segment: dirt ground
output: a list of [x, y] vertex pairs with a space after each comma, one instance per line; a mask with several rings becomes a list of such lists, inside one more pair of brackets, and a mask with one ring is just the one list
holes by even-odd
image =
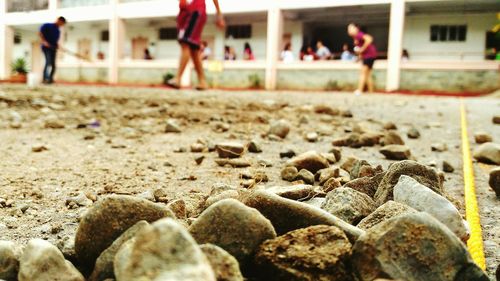
[[[441, 169], [443, 159], [455, 166], [455, 172], [446, 174], [445, 191], [456, 200], [463, 212], [463, 185], [460, 128], [460, 100], [455, 98], [407, 96], [397, 95], [367, 95], [358, 97], [345, 93], [240, 92], [209, 91], [205, 92], [173, 91], [162, 89], [146, 89], [52, 86], [31, 90], [22, 86], [2, 85], [0, 91], [0, 200], [11, 201], [12, 207], [0, 207], [0, 239], [24, 243], [35, 237], [47, 239], [57, 245], [64, 245], [75, 233], [79, 218], [86, 207], [68, 208], [65, 199], [81, 192], [94, 192], [97, 196], [110, 193], [135, 194], [159, 188], [165, 189], [172, 198], [185, 195], [204, 194], [217, 182], [240, 186], [242, 169], [225, 168], [215, 165], [216, 153], [202, 153], [206, 157], [200, 166], [194, 160], [199, 154], [189, 152], [190, 145], [201, 139], [211, 144], [228, 140], [245, 143], [251, 140], [258, 140], [264, 153], [244, 155], [254, 164], [247, 171], [264, 170], [270, 178], [267, 186], [290, 184], [280, 180], [280, 171], [286, 160], [279, 157], [279, 152], [289, 148], [299, 153], [311, 150], [326, 152], [331, 149], [332, 139], [346, 135], [345, 131], [356, 125], [380, 131], [384, 123], [392, 121], [418, 161], [425, 164], [435, 163]], [[488, 185], [488, 171], [494, 167], [475, 163], [476, 182], [483, 228], [488, 269], [491, 278], [500, 260], [500, 203]], [[488, 98], [465, 99], [468, 112], [470, 144], [475, 147], [472, 136], [475, 132], [484, 131], [492, 135], [495, 142], [500, 142], [500, 126], [492, 124], [491, 117], [500, 112], [500, 99]], [[385, 168], [391, 163], [378, 152], [379, 147], [355, 149], [342, 148], [343, 157], [353, 155]], [[269, 122], [276, 119], [287, 119], [293, 126], [290, 134], [284, 141], [272, 141], [262, 137], [269, 127]], [[314, 114], [311, 108], [318, 103], [352, 111], [354, 118]], [[182, 133], [165, 133], [166, 119], [175, 118], [181, 125]], [[422, 135], [420, 139], [408, 139], [405, 134], [414, 125]], [[448, 152], [432, 152], [430, 146], [435, 143], [447, 143]], [[304, 134], [316, 131], [320, 136], [316, 144], [305, 141]], [[48, 150], [33, 152], [33, 148], [44, 146]], [[78, 130], [78, 124], [95, 124]], [[273, 167], [263, 167], [262, 162], [266, 162]], [[175, 152], [183, 148], [188, 152]], [[45, 127], [63, 127], [58, 129]], [[220, 129], [227, 126], [227, 131]]]

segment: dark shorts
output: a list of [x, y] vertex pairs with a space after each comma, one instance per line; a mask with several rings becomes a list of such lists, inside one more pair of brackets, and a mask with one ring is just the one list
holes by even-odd
[[205, 12], [199, 11], [195, 11], [181, 10], [177, 18], [177, 22], [178, 38], [179, 42], [188, 44], [192, 49], [200, 49], [201, 38], [204, 27], [207, 20], [207, 16]]
[[368, 67], [369, 69], [373, 69], [374, 61], [375, 63], [376, 58], [365, 58], [367, 59], [363, 59], [363, 65], [369, 66]]

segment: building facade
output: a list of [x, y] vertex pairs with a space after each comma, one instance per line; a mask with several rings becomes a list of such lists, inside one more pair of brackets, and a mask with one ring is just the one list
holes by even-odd
[[[496, 0], [260, 0], [245, 1], [220, 0], [228, 25], [226, 32], [217, 30], [213, 24], [215, 11], [211, 1], [207, 0], [209, 21], [203, 36], [212, 52], [206, 64], [207, 75], [212, 86], [230, 88], [248, 88], [322, 90], [350, 90], [356, 85], [359, 63], [336, 60], [320, 61], [300, 61], [299, 53], [303, 46], [315, 46], [317, 41], [322, 40], [338, 59], [344, 43], [353, 44], [346, 32], [346, 25], [355, 21], [374, 36], [380, 59], [376, 62], [374, 74], [377, 88], [381, 90], [427, 90], [461, 92], [484, 92], [499, 89], [499, 64], [491, 53], [494, 48], [499, 49], [500, 36], [490, 31], [499, 22], [500, 2]], [[37, 32], [41, 23], [54, 21], [60, 15], [69, 19], [60, 43], [66, 48], [88, 59], [84, 60], [59, 52], [57, 81], [123, 84], [161, 84], [165, 75], [175, 73], [179, 51], [175, 31], [175, 18], [178, 11], [178, 0], [0, 0], [0, 79], [8, 79], [11, 73], [10, 64], [16, 58], [26, 58], [32, 72], [41, 73], [43, 62]], [[295, 59], [292, 63], [280, 61], [280, 53], [286, 43], [291, 44]], [[243, 47], [248, 41], [255, 55], [255, 60], [243, 61]], [[237, 61], [224, 61], [224, 46], [230, 46], [236, 51]], [[196, 83], [191, 67], [183, 79], [184, 86]], [[143, 60], [144, 49], [149, 50], [154, 60]], [[409, 58], [402, 58], [403, 49], [407, 51]]]

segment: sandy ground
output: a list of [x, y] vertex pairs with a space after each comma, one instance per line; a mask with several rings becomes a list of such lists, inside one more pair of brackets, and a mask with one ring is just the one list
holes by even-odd
[[[235, 92], [208, 91], [203, 93], [187, 91], [178, 92], [159, 89], [100, 88], [90, 87], [44, 87], [32, 90], [20, 86], [2, 85], [0, 91], [0, 198], [12, 202], [14, 207], [0, 208], [0, 239], [25, 243], [32, 238], [43, 238], [62, 246], [76, 231], [79, 216], [85, 211], [84, 207], [70, 209], [65, 205], [66, 198], [81, 192], [93, 192], [98, 195], [113, 193], [136, 194], [162, 187], [173, 198], [185, 195], [204, 194], [216, 183], [238, 185], [242, 182], [240, 169], [218, 167], [214, 162], [216, 153], [204, 153], [205, 159], [201, 165], [196, 165], [194, 159], [198, 154], [189, 152], [189, 146], [200, 139], [212, 144], [227, 140], [246, 142], [255, 138], [262, 145], [263, 153], [245, 155], [253, 164], [248, 170], [264, 170], [270, 178], [268, 186], [289, 184], [282, 181], [279, 174], [286, 160], [279, 157], [279, 152], [289, 148], [299, 153], [311, 150], [327, 152], [332, 146], [330, 141], [345, 134], [344, 130], [356, 124], [380, 131], [384, 122], [393, 121], [418, 161], [427, 164], [436, 163], [439, 169], [445, 159], [455, 167], [455, 172], [446, 174], [445, 190], [450, 197], [454, 198], [463, 213], [463, 185], [460, 128], [460, 100], [453, 98], [423, 97], [395, 95], [367, 95], [357, 98], [347, 93]], [[500, 203], [487, 184], [490, 166], [475, 163], [476, 181], [483, 228], [488, 271], [492, 278], [500, 259]], [[468, 111], [471, 146], [475, 148], [472, 137], [474, 132], [483, 131], [490, 133], [496, 142], [500, 142], [500, 126], [492, 124], [491, 117], [500, 111], [500, 99], [492, 98], [465, 99]], [[293, 125], [291, 133], [284, 141], [271, 141], [260, 137], [267, 131], [270, 120], [285, 118]], [[378, 147], [356, 149], [342, 148], [343, 158], [352, 155], [368, 160], [372, 165], [381, 164], [385, 169], [391, 163], [378, 152]], [[354, 118], [333, 117], [311, 113], [311, 105], [323, 104], [353, 111]], [[165, 134], [165, 121], [170, 118], [177, 119], [182, 128], [182, 134]], [[405, 134], [412, 125], [418, 128], [422, 136], [416, 140], [408, 139]], [[311, 143], [304, 140], [304, 134], [317, 131], [320, 135], [319, 142]], [[430, 146], [434, 143], [447, 143], [448, 152], [432, 152]], [[96, 128], [77, 129], [78, 124], [90, 123], [96, 119], [101, 124]], [[61, 129], [44, 128], [46, 124], [55, 121], [64, 125]], [[36, 153], [31, 148], [44, 145], [48, 150]], [[227, 132], [217, 130], [223, 124], [230, 125]], [[261, 160], [272, 163], [272, 167], [261, 167]], [[188, 152], [176, 153], [179, 148], [185, 148]]]

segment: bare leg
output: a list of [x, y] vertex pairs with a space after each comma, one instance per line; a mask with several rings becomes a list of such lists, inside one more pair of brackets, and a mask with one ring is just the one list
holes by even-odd
[[200, 88], [204, 89], [208, 87], [206, 80], [202, 62], [199, 49], [193, 50], [195, 49], [192, 49], [190, 54], [194, 64], [195, 70], [197, 74], [198, 78], [198, 88]]
[[363, 65], [360, 73], [360, 77], [357, 91], [361, 92], [362, 93], [366, 84], [367, 80], [367, 74], [368, 70], [369, 70], [367, 66]]
[[189, 61], [190, 57], [190, 46], [184, 43], [181, 43], [181, 53], [177, 75], [174, 79], [176, 79], [174, 81], [177, 85], [181, 85], [181, 79], [184, 72]]
[[372, 70], [368, 68], [367, 69], [367, 80], [366, 80], [367, 82], [368, 90], [370, 93], [374, 92], [374, 84], [372, 74]]

